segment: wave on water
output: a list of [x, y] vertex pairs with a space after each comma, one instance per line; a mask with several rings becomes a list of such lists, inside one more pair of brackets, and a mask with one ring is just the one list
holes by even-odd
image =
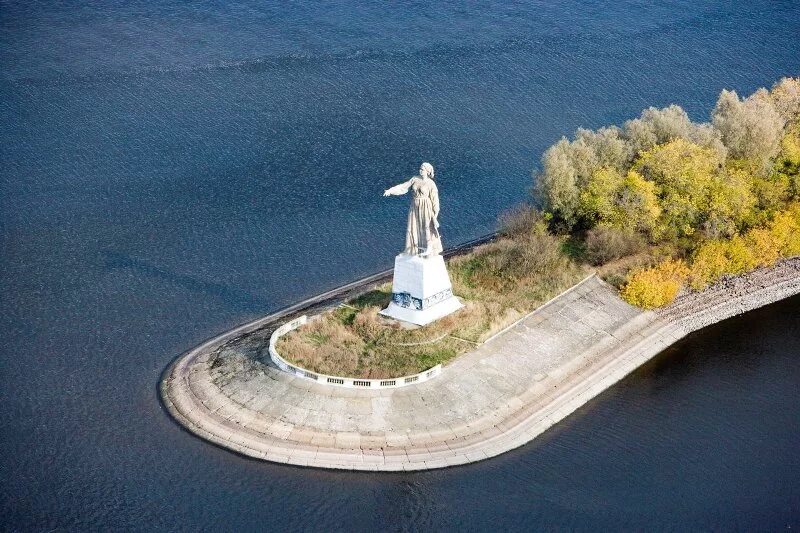
[[[347, 62], [401, 62], [456, 58], [461, 62], [467, 59], [512, 52], [546, 50], [550, 57], [586, 54], [587, 44], [601, 40], [614, 41], [630, 38], [631, 34], [609, 31], [600, 36], [589, 33], [562, 33], [538, 36], [533, 38], [514, 37], [495, 41], [472, 41], [468, 44], [437, 42], [424, 46], [392, 49], [366, 48], [327, 52], [294, 52], [239, 59], [224, 59], [198, 64], [151, 65], [81, 74], [73, 74], [61, 72], [51, 72], [42, 76], [22, 76], [18, 78], [9, 77], [15, 84], [37, 86], [56, 86], [76, 84], [88, 84], [154, 76], [182, 75], [209, 72], [232, 71], [258, 72], [276, 69], [294, 69], [300, 67]], [[660, 33], [668, 31], [675, 24], [663, 21], [648, 28], [646, 33]], [[596, 48], [590, 45], [588, 49]]]
[[[121, 70], [81, 74], [54, 73], [43, 77], [28, 76], [12, 79], [15, 84], [41, 86], [54, 86], [70, 84], [93, 83], [157, 75], [188, 74], [194, 73], [237, 70], [255, 72], [273, 69], [281, 69], [330, 63], [362, 61], [403, 61], [438, 57], [457, 56], [461, 58], [528, 48], [542, 47], [546, 44], [544, 39], [529, 40], [525, 39], [508, 39], [492, 43], [465, 45], [438, 44], [430, 46], [415, 48], [386, 50], [374, 48], [322, 53], [290, 53], [241, 59], [219, 60], [202, 64], [186, 65], [179, 64], [144, 66]], [[583, 37], [577, 35], [563, 40], [572, 42]]]

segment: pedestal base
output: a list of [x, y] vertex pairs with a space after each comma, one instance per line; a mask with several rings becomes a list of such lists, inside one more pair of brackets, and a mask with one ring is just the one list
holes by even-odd
[[393, 281], [392, 301], [387, 308], [381, 311], [382, 315], [419, 325], [426, 325], [463, 307], [459, 300], [452, 293], [452, 287], [442, 255], [436, 255], [428, 257], [414, 256], [401, 254], [396, 257]]

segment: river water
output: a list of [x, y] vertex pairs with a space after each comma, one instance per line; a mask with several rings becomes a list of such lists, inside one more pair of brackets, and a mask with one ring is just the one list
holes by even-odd
[[398, 2], [381, 8], [347, 3], [147, 2], [125, 1], [60, 3], [0, 2], [0, 339], [0, 520], [4, 529], [206, 529], [475, 529], [628, 528], [779, 529], [800, 523], [800, 416], [800, 299], [793, 299], [710, 328], [675, 346], [534, 442], [504, 456], [465, 467], [416, 474], [372, 475], [311, 470], [257, 462], [212, 446], [180, 429], [159, 404], [156, 384], [171, 359], [209, 336], [389, 265], [402, 243], [406, 201], [380, 198], [381, 190], [411, 175], [423, 159], [435, 163], [442, 201], [442, 231], [447, 246], [490, 232], [498, 212], [524, 198], [541, 150], [578, 126], [595, 127], [635, 116], [644, 106], [677, 103], [703, 121], [722, 87], [746, 93], [800, 70], [800, 5], [795, 1], [662, 1], [483, 3], [478, 4]]

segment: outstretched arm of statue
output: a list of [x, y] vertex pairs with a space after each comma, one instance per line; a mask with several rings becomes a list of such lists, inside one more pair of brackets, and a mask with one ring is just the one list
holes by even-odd
[[403, 183], [399, 184], [384, 191], [383, 196], [400, 195], [406, 194], [410, 188], [412, 184], [414, 178], [412, 178], [407, 181]]

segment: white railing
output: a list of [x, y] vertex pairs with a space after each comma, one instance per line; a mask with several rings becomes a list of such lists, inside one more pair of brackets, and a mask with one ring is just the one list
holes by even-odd
[[269, 345], [269, 353], [272, 361], [280, 369], [299, 377], [312, 380], [324, 385], [340, 387], [364, 389], [378, 389], [395, 388], [418, 384], [438, 376], [442, 371], [442, 364], [436, 366], [417, 374], [395, 378], [375, 379], [367, 379], [332, 376], [313, 372], [290, 363], [281, 357], [276, 348], [279, 337], [307, 323], [309, 319], [305, 314], [277, 328], [271, 335]]

